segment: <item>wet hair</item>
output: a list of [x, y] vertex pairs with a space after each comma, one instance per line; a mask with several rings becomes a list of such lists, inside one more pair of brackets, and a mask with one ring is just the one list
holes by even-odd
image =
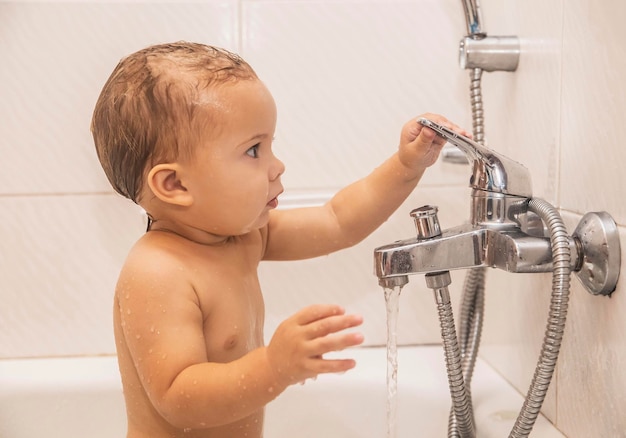
[[97, 101], [91, 124], [91, 129], [98, 157], [108, 179], [117, 192], [139, 204], [145, 172], [154, 165], [175, 160], [185, 153], [187, 157], [193, 152], [194, 133], [199, 131], [200, 126], [205, 126], [210, 115], [202, 104], [202, 94], [213, 87], [242, 80], [250, 80], [258, 78], [253, 69], [239, 56], [226, 50], [202, 44], [186, 42], [179, 42], [151, 46], [127, 56], [120, 61], [105, 84]]

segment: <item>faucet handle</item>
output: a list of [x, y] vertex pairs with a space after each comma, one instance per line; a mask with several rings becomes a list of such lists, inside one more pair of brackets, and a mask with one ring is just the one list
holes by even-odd
[[437, 214], [439, 209], [435, 206], [429, 205], [424, 205], [424, 206], [416, 208], [410, 212], [410, 216], [414, 219], [417, 237], [418, 240], [430, 239], [442, 235], [441, 230]]
[[532, 188], [530, 174], [525, 166], [478, 143], [437, 123], [425, 118], [421, 118], [417, 121], [424, 126], [429, 128], [465, 153], [473, 168], [469, 187], [484, 191], [528, 198], [532, 197]]

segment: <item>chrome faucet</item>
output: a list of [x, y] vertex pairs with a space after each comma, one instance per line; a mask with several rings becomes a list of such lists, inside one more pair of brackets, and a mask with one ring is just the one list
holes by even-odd
[[[528, 209], [532, 194], [530, 173], [525, 166], [427, 119], [419, 119], [420, 123], [432, 129], [464, 152], [472, 167], [472, 175], [469, 182], [472, 192], [470, 219], [468, 223], [435, 234], [422, 232], [424, 228], [439, 228], [436, 207], [425, 206], [412, 212], [418, 236], [376, 248], [374, 253], [375, 273], [383, 287], [402, 286], [408, 282], [408, 275], [481, 267], [493, 267], [516, 273], [535, 273], [552, 271], [552, 252], [550, 240], [539, 217]], [[590, 293], [597, 295], [610, 295], [615, 289], [620, 271], [620, 247], [617, 226], [607, 212], [592, 212], [585, 215], [569, 240], [572, 269]]]

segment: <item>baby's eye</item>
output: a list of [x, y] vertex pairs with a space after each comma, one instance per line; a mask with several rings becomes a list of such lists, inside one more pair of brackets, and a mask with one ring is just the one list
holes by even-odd
[[249, 156], [253, 158], [258, 158], [258, 150], [260, 145], [258, 143], [247, 150], [246, 153]]

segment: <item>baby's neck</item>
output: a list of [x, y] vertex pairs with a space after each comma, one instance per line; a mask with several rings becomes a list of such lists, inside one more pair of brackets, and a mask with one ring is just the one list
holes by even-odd
[[224, 245], [232, 241], [233, 237], [213, 234], [206, 231], [195, 228], [177, 224], [172, 222], [152, 219], [148, 232], [164, 232], [173, 234], [187, 240], [201, 245], [212, 246], [219, 246]]

